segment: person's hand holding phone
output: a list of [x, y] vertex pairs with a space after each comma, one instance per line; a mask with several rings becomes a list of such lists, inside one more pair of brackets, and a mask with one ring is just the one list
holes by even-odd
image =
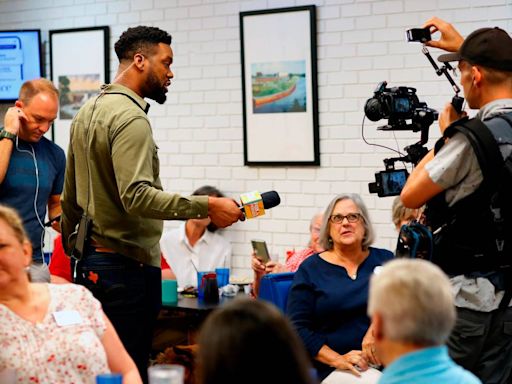
[[426, 45], [437, 48], [452, 52], [458, 51], [460, 47], [464, 41], [464, 39], [460, 34], [453, 26], [452, 24], [448, 23], [443, 20], [436, 17], [432, 17], [423, 24], [423, 28], [430, 28], [430, 31], [432, 34], [438, 31], [441, 33], [441, 38], [438, 40], [431, 40], [425, 43]]
[[266, 273], [266, 268], [265, 263], [261, 262], [263, 261], [257, 257], [254, 251], [253, 250], [252, 256], [251, 267], [253, 270], [256, 276], [260, 278]]

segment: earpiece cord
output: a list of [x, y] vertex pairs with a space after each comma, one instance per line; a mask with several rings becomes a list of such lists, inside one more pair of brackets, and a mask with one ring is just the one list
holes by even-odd
[[29, 143], [27, 143], [31, 150], [31, 151], [19, 148], [19, 139], [16, 135], [16, 150], [21, 153], [27, 153], [32, 157], [35, 169], [35, 173], [36, 183], [35, 193], [33, 203], [34, 212], [38, 222], [42, 229], [40, 241], [40, 250], [43, 264], [47, 264], [44, 257], [44, 238], [46, 231], [43, 222], [38, 214], [37, 205], [39, 190], [39, 172], [36, 158], [35, 153], [33, 146]]

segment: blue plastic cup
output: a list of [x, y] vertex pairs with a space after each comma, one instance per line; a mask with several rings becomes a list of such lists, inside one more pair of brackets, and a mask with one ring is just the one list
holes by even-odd
[[111, 373], [109, 374], [101, 374], [96, 376], [96, 384], [122, 384], [122, 382], [123, 378], [121, 374], [117, 373]]
[[215, 271], [217, 275], [217, 279], [218, 285], [219, 288], [223, 287], [229, 284], [229, 275], [230, 273], [229, 268], [216, 268]]

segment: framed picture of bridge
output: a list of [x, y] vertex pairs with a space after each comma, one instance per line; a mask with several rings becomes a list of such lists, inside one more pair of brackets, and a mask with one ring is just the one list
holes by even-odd
[[316, 9], [313, 5], [297, 7], [244, 12], [240, 12], [241, 57], [242, 71], [244, 145], [244, 165], [320, 165], [319, 140], [316, 53]]

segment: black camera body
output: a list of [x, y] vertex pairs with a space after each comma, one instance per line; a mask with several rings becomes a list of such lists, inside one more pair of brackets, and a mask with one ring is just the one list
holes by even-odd
[[402, 86], [390, 88], [386, 88], [387, 81], [380, 82], [374, 92], [374, 96], [367, 100], [364, 109], [366, 117], [372, 121], [378, 121], [382, 119], [389, 119], [389, 125], [378, 129], [387, 130], [411, 130], [416, 131], [421, 130], [421, 126], [408, 127], [405, 121], [409, 119], [414, 120], [425, 119], [426, 115], [431, 115], [432, 121], [429, 125], [437, 118], [437, 112], [428, 108], [426, 103], [420, 102], [416, 94], [416, 88]]
[[395, 170], [394, 165], [396, 161], [408, 162], [416, 165], [425, 155], [429, 151], [422, 145], [428, 142], [428, 131], [430, 126], [438, 117], [437, 111], [429, 108], [425, 102], [420, 102], [416, 94], [416, 88], [402, 86], [398, 87], [387, 88], [387, 81], [382, 81], [375, 90], [373, 97], [367, 100], [364, 109], [366, 117], [372, 121], [377, 121], [383, 119], [388, 119], [388, 124], [377, 128], [381, 130], [410, 130], [414, 132], [421, 131], [421, 137], [420, 141], [405, 148], [407, 155], [399, 157], [384, 159], [385, 170], [375, 173], [375, 182], [368, 184], [370, 193], [377, 193], [379, 197], [399, 195], [408, 177], [408, 173], [406, 169]]

